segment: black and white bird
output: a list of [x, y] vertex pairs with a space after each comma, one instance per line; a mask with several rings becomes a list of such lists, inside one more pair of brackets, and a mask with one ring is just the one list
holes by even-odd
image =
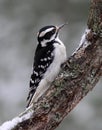
[[61, 64], [64, 63], [67, 58], [66, 52], [66, 48], [65, 46], [59, 38], [58, 36], [59, 30], [66, 24], [64, 24], [60, 26], [59, 27], [51, 25], [50, 26], [46, 26], [40, 29], [37, 36], [38, 44], [36, 49], [34, 58], [33, 71], [31, 76], [30, 83], [29, 87], [30, 87], [29, 93], [27, 99], [28, 103], [27, 104], [27, 109], [33, 102], [37, 102], [38, 98], [42, 96], [44, 92], [48, 89], [50, 85], [54, 80], [58, 74], [60, 70]]

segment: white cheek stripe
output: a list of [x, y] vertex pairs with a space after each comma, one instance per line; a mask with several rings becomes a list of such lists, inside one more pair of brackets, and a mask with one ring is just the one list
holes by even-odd
[[54, 27], [50, 28], [40, 33], [39, 37], [43, 37], [47, 32], [49, 32], [55, 28], [52, 28]]

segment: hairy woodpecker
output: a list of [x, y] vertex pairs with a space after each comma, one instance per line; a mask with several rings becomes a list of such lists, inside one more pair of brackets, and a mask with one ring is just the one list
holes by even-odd
[[59, 27], [51, 25], [47, 26], [44, 27], [39, 30], [37, 37], [38, 43], [35, 53], [34, 59], [33, 70], [30, 81], [29, 88], [30, 88], [29, 93], [27, 99], [28, 103], [27, 104], [27, 109], [33, 102], [37, 102], [38, 98], [41, 97], [44, 92], [48, 89], [50, 85], [54, 80], [58, 74], [60, 70], [61, 65], [67, 58], [66, 52], [66, 48], [65, 46], [59, 38], [58, 36], [59, 30], [66, 24], [64, 24], [60, 26]]

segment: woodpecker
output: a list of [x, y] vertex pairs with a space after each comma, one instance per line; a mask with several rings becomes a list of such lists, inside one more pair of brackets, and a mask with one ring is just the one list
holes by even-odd
[[60, 70], [61, 66], [61, 64], [65, 62], [67, 58], [66, 52], [66, 48], [62, 41], [58, 38], [59, 30], [67, 24], [62, 24], [64, 25], [58, 26], [60, 27], [51, 25], [47, 26], [46, 26], [40, 29], [37, 35], [38, 44], [36, 49], [34, 58], [33, 71], [31, 75], [29, 86], [29, 93], [27, 99], [27, 109], [30, 106], [39, 99], [49, 87], [54, 80], [58, 74]]

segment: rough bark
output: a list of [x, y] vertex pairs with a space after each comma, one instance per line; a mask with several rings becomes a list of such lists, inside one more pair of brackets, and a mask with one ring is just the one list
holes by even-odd
[[68, 115], [68, 114], [78, 103], [84, 96], [86, 96], [89, 91], [91, 91], [96, 84], [99, 80], [102, 75], [102, 0], [91, 0], [90, 13], [89, 12], [88, 24], [88, 28], [91, 30], [87, 33], [86, 38], [87, 44], [86, 46], [86, 42], [83, 42], [71, 57], [62, 65], [62, 69], [59, 75], [56, 79], [52, 84], [48, 91], [44, 94], [42, 98], [40, 98], [38, 102], [33, 105], [34, 112], [30, 119], [23, 121], [15, 126], [16, 127], [11, 130], [53, 130], [60, 124], [64, 117]]

